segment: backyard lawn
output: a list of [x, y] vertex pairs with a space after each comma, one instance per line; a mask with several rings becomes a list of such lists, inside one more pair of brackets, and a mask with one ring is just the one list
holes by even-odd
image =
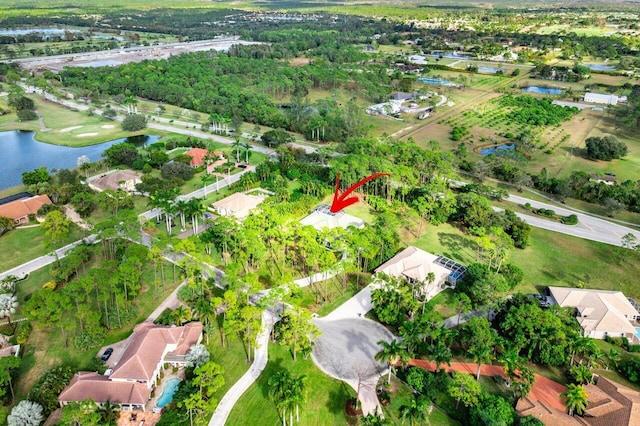
[[293, 361], [288, 349], [274, 344], [269, 344], [269, 360], [265, 369], [254, 384], [248, 389], [235, 406], [228, 420], [229, 425], [276, 425], [282, 423], [274, 404], [268, 397], [268, 379], [282, 369], [287, 369], [293, 376], [306, 375], [307, 400], [300, 410], [300, 420], [298, 424], [306, 426], [316, 425], [320, 426], [343, 425], [347, 424], [347, 418], [345, 412], [345, 404], [348, 398], [355, 396], [355, 392], [343, 382], [330, 378], [316, 368], [311, 359], [305, 360], [301, 358], [296, 362]]

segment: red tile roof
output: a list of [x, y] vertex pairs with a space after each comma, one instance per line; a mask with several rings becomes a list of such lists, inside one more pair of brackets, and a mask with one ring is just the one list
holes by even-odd
[[30, 198], [26, 198], [14, 201], [0, 206], [0, 216], [7, 217], [17, 221], [26, 217], [31, 214], [36, 214], [40, 207], [46, 204], [53, 204], [47, 195], [39, 195]]
[[75, 374], [68, 386], [62, 392], [57, 399], [62, 402], [67, 402], [80, 401], [91, 398], [97, 403], [104, 403], [108, 401], [115, 404], [130, 404], [143, 405], [149, 400], [151, 389], [144, 384], [135, 382], [115, 381], [111, 381], [109, 377], [101, 375], [95, 372], [80, 372]]
[[193, 157], [191, 162], [190, 165], [194, 167], [199, 166], [204, 164], [204, 160], [208, 153], [209, 155], [222, 159], [223, 153], [219, 151], [208, 152], [208, 150], [200, 148], [193, 148], [183, 154]]

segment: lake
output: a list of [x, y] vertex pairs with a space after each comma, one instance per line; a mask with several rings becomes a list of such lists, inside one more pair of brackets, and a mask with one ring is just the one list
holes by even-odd
[[461, 86], [448, 80], [437, 78], [422, 77], [417, 79], [419, 80], [418, 81], [429, 84], [439, 85], [446, 86], [454, 87], [458, 87]]
[[541, 94], [555, 95], [559, 95], [563, 93], [563, 90], [561, 89], [534, 86], [531, 86], [527, 87], [521, 88], [521, 90], [527, 92], [531, 92]]
[[430, 56], [447, 58], [454, 59], [470, 59], [473, 57], [472, 56], [465, 54], [454, 52], [447, 53], [439, 51], [434, 51]]
[[616, 67], [613, 65], [592, 64], [586, 64], [586, 66], [592, 70], [597, 71], [615, 71]]
[[485, 148], [479, 150], [479, 154], [483, 156], [485, 156], [490, 155], [495, 153], [499, 150], [504, 151], [511, 151], [515, 150], [515, 144], [500, 144], [502, 145], [493, 146]]
[[106, 149], [117, 143], [125, 141], [141, 146], [157, 141], [160, 137], [154, 136], [141, 136], [119, 139], [94, 145], [82, 147], [68, 147], [49, 144], [37, 141], [34, 132], [19, 131], [0, 132], [0, 151], [2, 155], [2, 163], [0, 175], [0, 189], [4, 189], [22, 184], [22, 173], [45, 165], [49, 169], [62, 169], [77, 168], [77, 158], [85, 154], [91, 161], [100, 160], [102, 152]]
[[503, 72], [503, 73], [507, 70], [503, 69], [494, 67], [482, 66], [478, 66], [478, 70], [479, 72], [490, 73], [496, 73], [499, 71]]

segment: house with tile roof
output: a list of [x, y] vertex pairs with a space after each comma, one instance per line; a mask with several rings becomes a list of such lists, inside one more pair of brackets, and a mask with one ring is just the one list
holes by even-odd
[[92, 372], [80, 372], [75, 375], [69, 384], [58, 397], [61, 407], [72, 402], [91, 398], [99, 405], [109, 401], [125, 410], [145, 410], [145, 404], [149, 400], [164, 363], [179, 367], [186, 365], [186, 356], [191, 346], [201, 342], [203, 325], [199, 322], [194, 322], [178, 327], [159, 326], [147, 321], [135, 326], [133, 333], [127, 340], [126, 348], [108, 376]]
[[624, 295], [618, 291], [593, 290], [589, 289], [556, 287], [549, 287], [550, 303], [565, 307], [575, 308], [576, 316], [585, 337], [603, 339], [607, 336], [616, 337], [625, 337], [631, 340], [638, 339], [636, 330], [633, 323], [640, 318], [640, 314]]
[[97, 176], [91, 177], [87, 182], [90, 188], [94, 189], [96, 191], [101, 192], [108, 189], [116, 191], [120, 189], [128, 192], [132, 192], [136, 191], [136, 185], [142, 182], [143, 173], [128, 169], [123, 170], [117, 170]]
[[[377, 273], [382, 273], [391, 276], [404, 278], [412, 283], [422, 283], [422, 294], [429, 300], [442, 291], [449, 285], [454, 286], [464, 275], [466, 268], [456, 262], [442, 256], [438, 256], [427, 252], [416, 247], [409, 246], [384, 263], [373, 271]], [[429, 280], [429, 274], [433, 274], [433, 281]]]
[[0, 205], [0, 216], [10, 218], [14, 221], [15, 225], [21, 225], [29, 222], [29, 215], [36, 215], [38, 210], [45, 204], [53, 204], [47, 195], [28, 196], [31, 195], [27, 193], [27, 196], [4, 204]]
[[243, 193], [239, 192], [240, 193], [235, 193], [212, 204], [212, 206], [220, 216], [233, 216], [240, 220], [246, 218], [252, 210], [262, 203], [265, 199], [267, 195], [260, 194], [256, 195]]
[[209, 156], [213, 159], [217, 160], [214, 162], [219, 162], [218, 166], [219, 165], [226, 163], [226, 159], [221, 151], [209, 151], [205, 149], [201, 148], [193, 148], [190, 150], [185, 152], [184, 155], [187, 155], [193, 158], [192, 159], [190, 165], [194, 167], [200, 166], [205, 164], [206, 157]]

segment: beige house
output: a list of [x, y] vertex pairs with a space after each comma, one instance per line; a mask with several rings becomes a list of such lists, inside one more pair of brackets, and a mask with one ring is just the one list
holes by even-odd
[[69, 384], [58, 397], [61, 407], [73, 401], [80, 401], [90, 398], [100, 405], [107, 401], [120, 405], [123, 410], [145, 410], [145, 404], [149, 399], [163, 365], [167, 363], [173, 366], [185, 366], [185, 357], [191, 346], [199, 343], [202, 338], [202, 324], [198, 322], [193, 322], [180, 327], [157, 326], [150, 322], [145, 322], [136, 326], [121, 357], [117, 362], [110, 375], [100, 375], [95, 372], [80, 372], [75, 375]]
[[[426, 299], [430, 299], [442, 291], [449, 285], [455, 287], [456, 284], [464, 275], [466, 268], [458, 263], [444, 257], [432, 254], [413, 246], [409, 246], [384, 263], [374, 270], [375, 273], [383, 273], [390, 276], [398, 277], [402, 277], [413, 283], [423, 283], [422, 292]], [[429, 280], [430, 274], [433, 274], [433, 280]]]
[[233, 216], [240, 220], [244, 219], [250, 214], [251, 210], [255, 208], [263, 202], [267, 195], [257, 195], [241, 193], [235, 193], [212, 204], [212, 206], [220, 216]]
[[132, 170], [127, 169], [125, 170], [118, 170], [113, 172], [90, 178], [88, 182], [89, 187], [99, 192], [109, 189], [110, 190], [116, 190], [121, 189], [127, 192], [132, 192], [136, 191], [135, 185], [142, 182], [142, 173]]
[[635, 309], [623, 293], [616, 291], [593, 290], [576, 288], [549, 287], [551, 298], [550, 303], [554, 303], [562, 307], [573, 307], [576, 311], [576, 316], [585, 337], [603, 339], [607, 336], [616, 337], [625, 337], [631, 340], [637, 339], [637, 332], [632, 323], [640, 317], [640, 313]]

